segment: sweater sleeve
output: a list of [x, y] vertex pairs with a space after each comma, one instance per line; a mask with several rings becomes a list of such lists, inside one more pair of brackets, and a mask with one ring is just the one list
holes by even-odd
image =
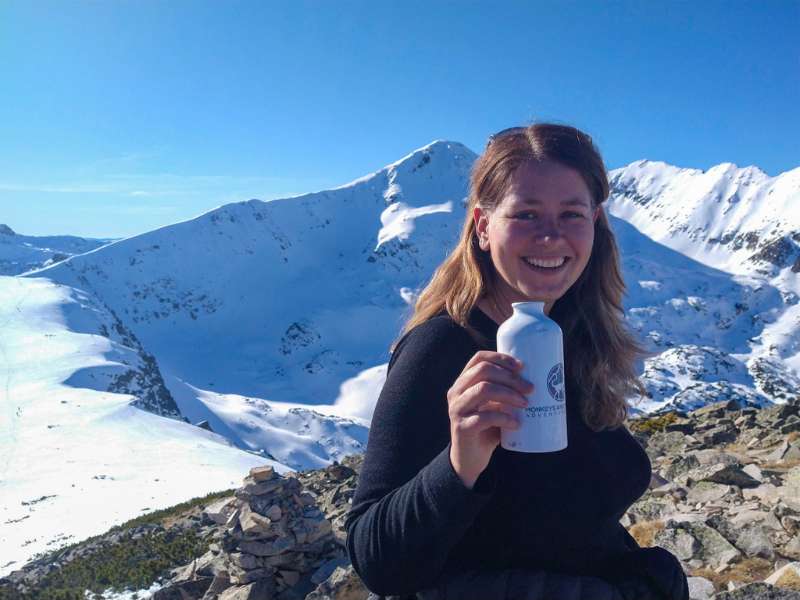
[[432, 586], [442, 574], [450, 550], [457, 544], [494, 491], [497, 480], [490, 468], [485, 471], [471, 490], [466, 487], [455, 472], [449, 459], [450, 441], [447, 391], [478, 348], [464, 330], [448, 319], [434, 318], [411, 331], [399, 343], [390, 361], [387, 376], [373, 415], [364, 462], [350, 512], [345, 521], [347, 550], [355, 570], [370, 590], [383, 596], [410, 594]]

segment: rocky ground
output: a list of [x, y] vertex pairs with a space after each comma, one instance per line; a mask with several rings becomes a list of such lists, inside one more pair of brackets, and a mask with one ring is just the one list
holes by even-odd
[[[690, 579], [693, 599], [713, 598], [731, 600], [735, 598], [800, 598], [800, 523], [800, 403], [796, 401], [764, 409], [742, 408], [735, 402], [714, 404], [686, 414], [671, 413], [631, 422], [629, 426], [649, 454], [653, 467], [653, 477], [649, 491], [624, 515], [623, 523], [642, 546], [658, 545], [668, 549], [681, 560]], [[769, 585], [778, 588], [767, 592]]]
[[[631, 421], [629, 427], [646, 450], [654, 466], [650, 490], [624, 515], [623, 524], [641, 545], [666, 547], [680, 559], [690, 580], [691, 597], [696, 600], [800, 599], [800, 400], [765, 409], [742, 408], [735, 402], [718, 403], [686, 414], [672, 413]], [[162, 542], [182, 539], [185, 552], [197, 549], [192, 560], [178, 560], [180, 553], [172, 551], [173, 563], [163, 567], [160, 577], [162, 588], [153, 594], [153, 600], [265, 600], [364, 600], [368, 593], [346, 560], [343, 524], [356, 484], [362, 456], [352, 456], [327, 468], [281, 477], [267, 467], [254, 469], [232, 495], [213, 499], [155, 523], [139, 524], [36, 561], [0, 582], [0, 598], [55, 598], [47, 590], [59, 573], [91, 557], [157, 535]], [[144, 578], [128, 584], [143, 587]]]

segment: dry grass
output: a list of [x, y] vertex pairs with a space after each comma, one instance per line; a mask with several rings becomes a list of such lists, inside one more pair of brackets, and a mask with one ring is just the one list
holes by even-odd
[[745, 559], [740, 562], [733, 565], [722, 573], [718, 573], [712, 569], [707, 567], [691, 570], [690, 575], [697, 577], [703, 577], [711, 581], [714, 586], [716, 591], [728, 590], [728, 582], [732, 581], [736, 583], [738, 587], [745, 584], [755, 582], [762, 581], [771, 575], [773, 571], [773, 564], [769, 561], [765, 559], [755, 557]]
[[180, 523], [184, 523], [188, 520], [190, 516], [201, 517], [204, 506], [194, 506], [188, 511], [173, 515], [166, 516], [161, 522], [162, 526], [168, 529]]
[[772, 561], [757, 557], [747, 558], [733, 565], [721, 574], [727, 576], [730, 581], [745, 583], [757, 581], [762, 581], [771, 575], [774, 570]]
[[629, 532], [631, 535], [641, 547], [652, 547], [654, 544], [655, 536], [666, 527], [662, 521], [645, 521], [643, 522], [634, 524], [629, 528]]
[[634, 419], [629, 422], [629, 429], [637, 433], [650, 434], [661, 431], [664, 431], [667, 426], [679, 420], [678, 414], [671, 412], [654, 417]]
[[[722, 450], [727, 452], [739, 454], [748, 458], [750, 462], [754, 462], [752, 458], [750, 458], [750, 454], [753, 450], [757, 451], [764, 450], [758, 446], [754, 449], [747, 448], [746, 444], [736, 441], [722, 445]], [[787, 434], [785, 438], [786, 442], [791, 443], [800, 438], [800, 431], [795, 431]], [[773, 450], [779, 447], [779, 443], [771, 446]]]
[[782, 460], [774, 462], [765, 463], [759, 466], [763, 469], [785, 472], [792, 468], [800, 465], [800, 458], [796, 458], [794, 459]]
[[790, 569], [785, 572], [776, 582], [776, 586], [800, 592], [800, 577], [795, 571]]
[[740, 562], [733, 565], [722, 573], [718, 573], [712, 569], [706, 567], [699, 569], [695, 569], [690, 572], [691, 576], [703, 577], [710, 580], [714, 586], [716, 591], [727, 590], [728, 582], [733, 581], [739, 586], [749, 583], [762, 581], [771, 575], [774, 569], [772, 562], [762, 558], [753, 557], [745, 559]]

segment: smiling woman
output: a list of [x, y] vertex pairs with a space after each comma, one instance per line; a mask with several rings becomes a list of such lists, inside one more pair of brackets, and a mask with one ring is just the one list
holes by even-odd
[[[347, 547], [354, 569], [374, 593], [430, 600], [688, 600], [687, 579], [678, 560], [663, 548], [640, 548], [618, 520], [647, 489], [652, 471], [647, 455], [624, 426], [628, 396], [642, 391], [633, 364], [644, 353], [625, 328], [621, 301], [624, 288], [614, 236], [601, 206], [610, 191], [603, 161], [589, 136], [570, 126], [539, 124], [497, 133], [473, 168], [467, 213], [460, 241], [423, 291], [393, 351], [383, 389], [375, 408], [362, 471], [346, 523]], [[568, 447], [557, 452], [519, 453], [500, 447], [501, 429], [518, 429], [517, 409], [537, 405], [536, 389], [520, 376], [523, 365], [510, 355], [497, 352], [497, 331], [513, 312], [512, 303], [539, 301], [563, 332]]]
[[[587, 265], [594, 240], [594, 225], [600, 209], [594, 202], [586, 184], [578, 172], [553, 161], [535, 162], [523, 163], [512, 175], [507, 191], [494, 210], [477, 205], [474, 209], [475, 224], [481, 250], [490, 252], [495, 271], [500, 275], [495, 292], [509, 304], [533, 298], [545, 302], [544, 310], [547, 315], [553, 305], [576, 281]], [[497, 316], [488, 299], [483, 299], [477, 304], [488, 314]]]

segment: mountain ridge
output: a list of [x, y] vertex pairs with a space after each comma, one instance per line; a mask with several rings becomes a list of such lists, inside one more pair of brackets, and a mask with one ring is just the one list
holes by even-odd
[[0, 275], [15, 275], [49, 266], [75, 255], [82, 254], [110, 243], [113, 240], [84, 238], [75, 236], [30, 236], [18, 234], [6, 224], [0, 224]]

